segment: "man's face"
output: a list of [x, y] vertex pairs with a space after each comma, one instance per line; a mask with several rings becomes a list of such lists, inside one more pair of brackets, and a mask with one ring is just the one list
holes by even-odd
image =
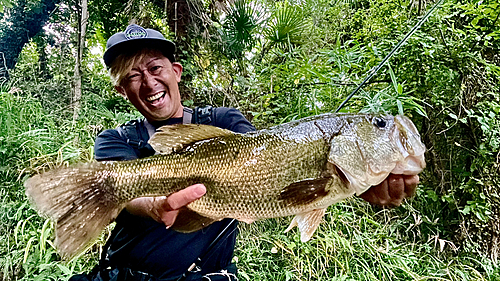
[[151, 54], [146, 56], [140, 61], [133, 65], [132, 69], [116, 88], [116, 90], [129, 99], [131, 103], [135, 106], [148, 121], [160, 121], [175, 117], [182, 117], [183, 111], [178, 85], [180, 81], [182, 72], [182, 66], [178, 63], [171, 63], [169, 59], [160, 54]]

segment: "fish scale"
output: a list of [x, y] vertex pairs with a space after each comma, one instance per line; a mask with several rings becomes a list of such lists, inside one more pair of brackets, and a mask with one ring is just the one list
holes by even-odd
[[[318, 139], [315, 146], [308, 142], [309, 150], [300, 150], [301, 143], [289, 139], [285, 140], [279, 136], [267, 134], [262, 134], [249, 138], [243, 138], [238, 135], [222, 142], [217, 138], [196, 147], [187, 147], [183, 151], [173, 154], [152, 156], [148, 161], [137, 160], [128, 162], [124, 165], [112, 164], [114, 174], [116, 194], [120, 201], [126, 201], [138, 194], [151, 196], [166, 195], [165, 191], [174, 192], [184, 187], [197, 183], [204, 183], [207, 188], [207, 195], [191, 204], [190, 208], [209, 217], [215, 218], [234, 217], [255, 220], [275, 216], [275, 210], [281, 210], [280, 215], [290, 215], [298, 208], [291, 206], [284, 206], [282, 202], [277, 200], [282, 189], [298, 179], [316, 178], [325, 169], [328, 146], [322, 139]], [[273, 149], [261, 149], [267, 153], [256, 153], [255, 147], [264, 147], [267, 145]], [[216, 171], [209, 163], [221, 163]], [[210, 178], [210, 182], [204, 182], [204, 178]], [[255, 189], [256, 185], [263, 188]], [[222, 151], [227, 153], [212, 153]], [[262, 166], [268, 168], [263, 171]], [[240, 187], [235, 190], [234, 186]]]
[[355, 194], [360, 194], [373, 185], [377, 185], [391, 173], [406, 174], [418, 174], [425, 166], [424, 156], [425, 148], [415, 127], [408, 118], [401, 116], [323, 114], [302, 119], [268, 129], [245, 134], [239, 134], [207, 125], [187, 124], [173, 125], [161, 127], [148, 143], [160, 154], [146, 158], [128, 161], [89, 163], [53, 170], [33, 177], [25, 183], [27, 193], [39, 211], [56, 221], [56, 244], [63, 257], [71, 257], [80, 252], [97, 237], [106, 225], [112, 222], [129, 201], [137, 197], [152, 196], [167, 196], [188, 186], [200, 183], [205, 184], [207, 192], [204, 196], [181, 209], [172, 229], [184, 232], [196, 231], [215, 221], [225, 218], [234, 218], [248, 223], [262, 219], [295, 215], [288, 230], [295, 225], [299, 227], [302, 242], [310, 239], [328, 206]]

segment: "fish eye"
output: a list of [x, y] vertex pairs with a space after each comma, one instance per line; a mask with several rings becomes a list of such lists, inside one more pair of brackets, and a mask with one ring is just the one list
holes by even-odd
[[385, 119], [384, 119], [380, 117], [374, 117], [373, 120], [373, 124], [377, 126], [379, 128], [384, 128], [386, 125], [387, 124]]

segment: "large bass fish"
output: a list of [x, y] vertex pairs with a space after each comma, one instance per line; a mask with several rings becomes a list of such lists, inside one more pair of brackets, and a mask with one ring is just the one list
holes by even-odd
[[267, 129], [245, 134], [240, 134], [208, 125], [175, 125], [161, 127], [149, 142], [159, 154], [148, 158], [129, 161], [87, 163], [53, 170], [30, 178], [25, 185], [27, 194], [40, 212], [49, 216], [56, 222], [56, 244], [62, 256], [69, 258], [80, 252], [101, 233], [105, 226], [112, 222], [127, 203], [134, 198], [146, 196], [166, 196], [193, 184], [202, 183], [208, 188], [205, 196], [187, 206], [172, 228], [184, 232], [194, 231], [224, 218], [232, 218], [249, 223], [259, 219], [296, 215], [288, 229], [299, 226], [302, 242], [310, 239], [320, 222], [327, 207], [354, 194], [361, 194], [371, 186], [379, 184], [391, 173], [395, 174], [416, 175], [425, 167], [424, 156], [425, 148], [413, 123], [407, 117], [399, 116], [326, 114], [306, 118]]

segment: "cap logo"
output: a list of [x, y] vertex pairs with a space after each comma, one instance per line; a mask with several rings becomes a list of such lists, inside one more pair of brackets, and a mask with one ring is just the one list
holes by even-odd
[[127, 40], [142, 38], [144, 38], [148, 36], [147, 32], [143, 27], [136, 25], [129, 25], [125, 31], [125, 36]]

